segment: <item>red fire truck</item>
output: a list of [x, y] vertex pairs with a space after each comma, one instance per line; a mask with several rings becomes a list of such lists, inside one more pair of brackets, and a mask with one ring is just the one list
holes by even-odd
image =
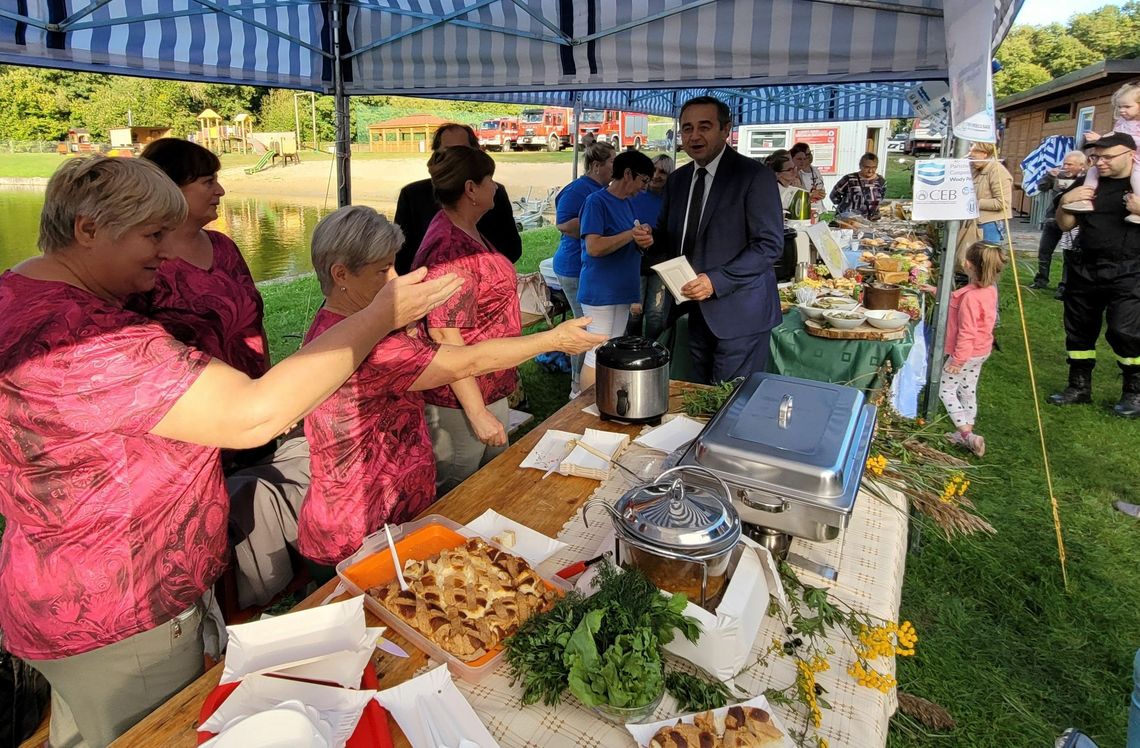
[[613, 110], [588, 110], [583, 110], [578, 130], [579, 138], [590, 132], [600, 141], [609, 142], [618, 150], [630, 147], [639, 150], [648, 141], [648, 118], [646, 114], [624, 112]]
[[519, 117], [517, 146], [522, 149], [536, 150], [544, 148], [550, 151], [557, 151], [572, 145], [571, 130], [572, 110], [560, 107], [547, 107], [545, 108], [524, 109]]
[[517, 118], [511, 117], [504, 117], [497, 119], [487, 120], [481, 123], [477, 131], [477, 135], [480, 145], [488, 150], [499, 151], [510, 151], [517, 148], [518, 133], [519, 127]]

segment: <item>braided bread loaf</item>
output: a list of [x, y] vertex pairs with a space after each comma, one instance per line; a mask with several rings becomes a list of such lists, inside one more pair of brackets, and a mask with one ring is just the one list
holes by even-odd
[[434, 557], [420, 561], [407, 561], [403, 574], [410, 590], [402, 592], [397, 581], [367, 591], [387, 609], [446, 651], [465, 661], [476, 660], [499, 646], [503, 639], [512, 635], [524, 620], [553, 604], [554, 593], [522, 558], [493, 547], [477, 537], [456, 548], [442, 551]]

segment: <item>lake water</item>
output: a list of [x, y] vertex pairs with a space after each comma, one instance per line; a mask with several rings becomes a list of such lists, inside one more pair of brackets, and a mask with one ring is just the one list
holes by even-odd
[[[287, 277], [311, 271], [309, 244], [314, 228], [321, 218], [333, 210], [266, 199], [226, 194], [219, 209], [219, 219], [209, 226], [232, 237], [245, 257], [255, 280], [259, 281]], [[6, 269], [37, 253], [36, 242], [44, 194], [38, 190], [0, 190], [0, 269]]]

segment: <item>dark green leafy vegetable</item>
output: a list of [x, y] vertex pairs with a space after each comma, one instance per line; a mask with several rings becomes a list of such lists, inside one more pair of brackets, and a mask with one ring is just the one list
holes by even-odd
[[506, 658], [514, 683], [522, 682], [524, 705], [542, 701], [549, 705], [557, 704], [567, 687], [586, 704], [606, 703], [615, 706], [641, 706], [660, 693], [664, 679], [660, 648], [680, 631], [689, 641], [696, 641], [701, 631], [695, 619], [682, 615], [687, 601], [683, 594], [663, 595], [638, 569], [623, 570], [605, 562], [595, 580], [596, 593], [588, 597], [572, 592], [558, 601], [550, 611], [530, 617], [506, 643]]
[[540, 699], [546, 704], [552, 706], [558, 703], [561, 694], [568, 686], [568, 669], [563, 660], [567, 643], [586, 611], [583, 595], [573, 591], [558, 600], [551, 610], [531, 617], [524, 622], [514, 636], [507, 640], [505, 657], [511, 669], [513, 683], [521, 681], [523, 690], [523, 704], [533, 704]]
[[662, 686], [662, 661], [656, 637], [646, 628], [617, 636], [613, 644], [600, 655], [594, 639], [606, 612], [600, 609], [589, 612], [582, 620], [567, 644], [564, 660], [569, 667], [569, 690], [584, 704], [592, 707], [602, 703], [621, 708], [639, 707], [649, 703], [660, 693]]
[[672, 671], [665, 676], [666, 689], [677, 699], [679, 709], [683, 712], [699, 712], [724, 707], [732, 694], [724, 683], [678, 671]]

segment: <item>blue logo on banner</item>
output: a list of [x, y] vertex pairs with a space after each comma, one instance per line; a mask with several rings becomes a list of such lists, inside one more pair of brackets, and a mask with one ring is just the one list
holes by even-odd
[[917, 165], [916, 170], [916, 178], [923, 183], [932, 186], [936, 186], [941, 184], [945, 181], [947, 170], [944, 163], [923, 162]]

